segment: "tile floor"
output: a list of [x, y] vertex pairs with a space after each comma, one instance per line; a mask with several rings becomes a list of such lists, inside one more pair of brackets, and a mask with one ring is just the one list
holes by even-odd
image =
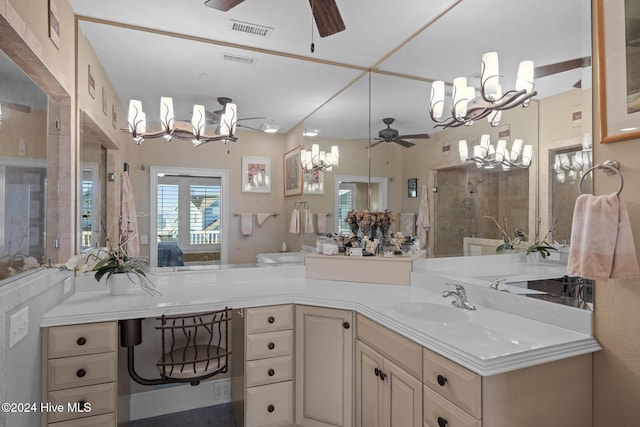
[[231, 403], [202, 408], [182, 412], [169, 414], [162, 416], [155, 417], [132, 421], [130, 427], [237, 427], [233, 413]]

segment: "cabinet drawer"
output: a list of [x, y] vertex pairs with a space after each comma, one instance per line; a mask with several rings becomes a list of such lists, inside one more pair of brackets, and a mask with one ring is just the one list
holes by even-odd
[[358, 314], [356, 332], [358, 338], [404, 369], [416, 378], [421, 378], [422, 372], [422, 347], [408, 339], [388, 329], [365, 317]]
[[291, 380], [287, 382], [248, 388], [246, 393], [247, 397], [246, 402], [246, 420], [245, 427], [268, 426], [277, 426], [290, 425], [293, 421], [293, 388]]
[[277, 331], [289, 329], [293, 329], [293, 305], [282, 305], [278, 306], [272, 306], [246, 309], [246, 330], [247, 334], [259, 333]]
[[54, 359], [48, 360], [48, 386], [50, 391], [115, 381], [116, 377], [116, 359], [115, 352], [97, 354]]
[[269, 357], [285, 356], [293, 354], [293, 330], [282, 331], [247, 335], [246, 358], [249, 360], [261, 359]]
[[431, 351], [424, 349], [423, 377], [423, 382], [432, 389], [446, 398], [478, 419], [482, 418], [481, 413], [481, 377], [469, 370]]
[[49, 427], [116, 427], [117, 423], [115, 413], [110, 413], [112, 414], [107, 414], [95, 416], [74, 420], [60, 422], [58, 423], [48, 424]]
[[450, 402], [428, 387], [424, 385], [423, 396], [423, 401], [424, 420], [427, 427], [438, 427], [445, 424], [448, 427], [481, 427], [481, 422], [473, 417]]
[[251, 387], [261, 385], [285, 381], [293, 379], [293, 356], [285, 356], [283, 357], [270, 358], [250, 361], [246, 363], [246, 379], [247, 387]]
[[49, 328], [48, 337], [48, 359], [63, 357], [116, 351], [117, 331], [115, 322], [107, 322], [105, 323], [100, 323], [76, 325], [53, 327]]
[[[75, 388], [49, 392], [47, 401], [56, 406], [63, 405], [63, 412], [48, 412], [48, 417], [47, 419], [49, 423], [103, 414], [111, 412], [115, 412], [116, 402], [116, 387], [114, 382], [110, 383]], [[87, 402], [90, 406], [90, 410], [83, 411], [79, 410], [80, 402]], [[75, 409], [71, 406], [76, 405]]]

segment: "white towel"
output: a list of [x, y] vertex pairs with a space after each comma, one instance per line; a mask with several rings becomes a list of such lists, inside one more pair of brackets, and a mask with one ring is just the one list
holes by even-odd
[[299, 234], [301, 229], [300, 224], [300, 213], [298, 209], [294, 208], [292, 212], [289, 230], [290, 233], [295, 234]]
[[417, 234], [420, 241], [420, 245], [422, 249], [427, 245], [427, 234], [430, 228], [429, 211], [429, 190], [427, 185], [423, 183], [421, 197], [417, 219]]
[[315, 232], [313, 222], [313, 215], [310, 209], [311, 208], [305, 208], [304, 211], [304, 233], [313, 233]]
[[121, 235], [125, 240], [125, 248], [129, 257], [136, 257], [140, 256], [140, 250], [136, 212], [133, 193], [131, 184], [128, 172], [122, 172], [121, 175], [122, 182], [121, 191], [121, 216], [120, 231]]
[[252, 213], [241, 213], [241, 231], [243, 235], [247, 236], [252, 234], [252, 220], [253, 216]]
[[262, 226], [262, 224], [273, 214], [269, 213], [257, 213], [256, 216], [257, 216], [257, 220], [258, 226]]
[[416, 219], [415, 213], [400, 213], [400, 230], [403, 236], [415, 236], [415, 229]]
[[317, 216], [317, 233], [320, 234], [326, 234], [327, 226], [327, 213], [318, 213]]
[[580, 195], [576, 200], [572, 225], [571, 242], [567, 270], [569, 274], [590, 279], [604, 280], [609, 279], [622, 279], [636, 277], [640, 275], [635, 247], [628, 214], [624, 203], [616, 193], [606, 196], [597, 196], [586, 194]]

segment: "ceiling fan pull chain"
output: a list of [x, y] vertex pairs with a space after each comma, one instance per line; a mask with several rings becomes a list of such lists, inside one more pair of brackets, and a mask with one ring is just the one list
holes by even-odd
[[311, 53], [314, 53], [315, 51], [314, 37], [313, 26], [314, 22], [313, 11], [313, 0], [311, 0], [310, 5], [311, 3], [311, 8], [312, 12], [311, 17], [311, 42], [310, 49]]

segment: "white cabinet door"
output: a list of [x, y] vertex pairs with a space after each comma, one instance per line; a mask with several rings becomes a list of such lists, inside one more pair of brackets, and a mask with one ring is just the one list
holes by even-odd
[[386, 359], [384, 361], [383, 377], [386, 384], [384, 385], [385, 419], [388, 423], [387, 426], [392, 427], [422, 427], [422, 386], [421, 382], [393, 363]]
[[353, 315], [351, 311], [297, 305], [296, 310], [296, 424], [313, 427], [336, 426], [345, 427], [352, 426], [353, 382]]
[[380, 379], [380, 374], [383, 368], [383, 357], [374, 350], [359, 341], [356, 341], [355, 353], [356, 357], [355, 362], [355, 415], [356, 427], [383, 427], [383, 389], [384, 384]]

